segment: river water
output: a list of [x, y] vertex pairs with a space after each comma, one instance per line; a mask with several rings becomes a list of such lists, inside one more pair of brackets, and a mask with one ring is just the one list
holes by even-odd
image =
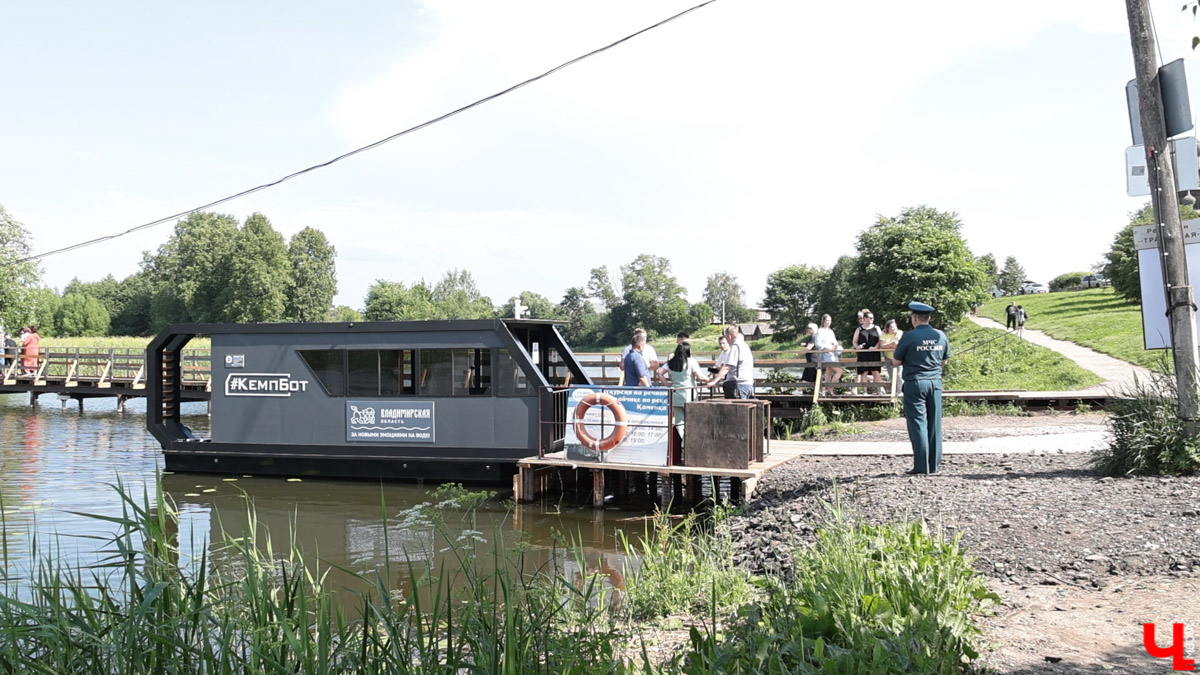
[[[562, 541], [578, 544], [586, 571], [606, 573], [613, 585], [620, 586], [617, 529], [637, 535], [644, 530], [643, 512], [600, 511], [563, 504], [512, 505], [495, 498], [473, 513], [469, 525], [453, 510], [444, 514], [450, 538], [423, 520], [411, 518], [413, 506], [433, 502], [433, 485], [198, 474], [164, 474], [161, 480], [166, 497], [178, 507], [180, 554], [195, 561], [224, 531], [237, 535], [245, 531], [249, 502], [257, 518], [260, 536], [268, 529], [276, 550], [288, 548], [289, 533], [294, 527], [296, 544], [312, 559], [360, 571], [381, 567], [386, 557], [398, 565], [394, 584], [402, 584], [410, 560], [418, 572], [438, 566], [446, 556], [454, 556], [455, 532], [471, 529], [470, 542], [512, 550], [518, 543], [533, 566], [554, 560], [569, 572], [583, 572], [576, 557], [562, 547]], [[81, 413], [73, 400], [63, 409], [54, 395], [42, 395], [39, 407], [32, 409], [27, 394], [0, 395], [0, 499], [4, 520], [4, 556], [9, 579], [29, 574], [34, 538], [39, 557], [51, 555], [70, 564], [101, 560], [115, 525], [83, 514], [120, 517], [124, 502], [114, 486], [119, 484], [140, 503], [145, 491], [153, 502], [155, 477], [163, 465], [159, 445], [145, 429], [145, 399], [129, 400], [124, 415], [116, 412], [115, 399], [88, 399]], [[205, 436], [209, 425], [204, 402], [184, 404], [185, 424]], [[219, 554], [212, 564], [223, 564]]]

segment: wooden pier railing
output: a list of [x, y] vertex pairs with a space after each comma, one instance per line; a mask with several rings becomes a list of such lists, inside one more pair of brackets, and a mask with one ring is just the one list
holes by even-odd
[[[11, 352], [3, 354], [4, 364], [0, 372], [0, 393], [29, 392], [33, 394], [54, 393], [77, 399], [102, 396], [117, 396], [123, 404], [124, 398], [145, 396], [147, 376], [144, 349], [131, 348], [58, 347], [40, 347], [37, 357], [14, 356]], [[207, 400], [211, 392], [211, 356], [208, 348], [183, 351], [183, 397], [187, 400]]]

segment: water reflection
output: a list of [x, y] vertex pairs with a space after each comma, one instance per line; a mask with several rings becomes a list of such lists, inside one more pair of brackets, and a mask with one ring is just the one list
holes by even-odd
[[[469, 558], [477, 571], [486, 574], [502, 563], [517, 571], [554, 570], [581, 586], [589, 575], [600, 574], [604, 585], [622, 589], [624, 558], [617, 553], [616, 529], [641, 531], [640, 513], [594, 512], [590, 509], [505, 504], [494, 500], [469, 513], [434, 508], [431, 486], [347, 481], [322, 481], [248, 477], [230, 478], [192, 474], [163, 475], [164, 492], [179, 506], [184, 521], [203, 530], [201, 538], [214, 543], [228, 535], [239, 536], [248, 531], [252, 516], [262, 550], [269, 531], [276, 557], [285, 558], [291, 532], [298, 547], [305, 552], [311, 572], [320, 560], [333, 587], [362, 591], [362, 584], [343, 570], [384, 575], [393, 589], [408, 589], [415, 580], [428, 576], [459, 584], [453, 577]], [[210, 551], [214, 564], [230, 567], [240, 564], [233, 551]], [[183, 541], [195, 539], [195, 531]], [[578, 546], [579, 555], [568, 549]]]
[[[246, 527], [247, 499], [253, 503], [260, 532], [270, 530], [276, 549], [285, 548], [294, 523], [296, 543], [312, 557], [357, 571], [374, 570], [391, 558], [394, 587], [403, 588], [409, 579], [405, 559], [412, 561], [417, 575], [441, 568], [462, 544], [487, 539], [486, 551], [497, 545], [502, 560], [520, 561], [528, 569], [551, 564], [570, 575], [604, 574], [611, 584], [621, 584], [615, 530], [641, 532], [640, 513], [602, 512], [564, 506], [486, 504], [469, 519], [454, 511], [444, 514], [446, 536], [405, 516], [417, 505], [431, 501], [431, 485], [243, 477], [196, 474], [164, 474], [164, 494], [180, 508], [179, 539], [182, 556], [196, 560], [224, 530], [238, 535]], [[44, 556], [51, 545], [63, 559], [84, 564], [104, 557], [105, 538], [115, 533], [115, 525], [78, 514], [121, 516], [126, 508], [113, 485], [119, 483], [138, 503], [154, 496], [154, 478], [161, 465], [161, 449], [145, 429], [144, 400], [130, 400], [125, 414], [117, 414], [115, 400], [90, 399], [81, 413], [74, 404], [62, 409], [52, 396], [43, 396], [40, 408], [30, 409], [28, 395], [0, 395], [0, 504], [5, 522], [6, 572], [9, 576], [28, 576], [29, 542], [36, 538]], [[209, 424], [204, 403], [185, 404], [185, 424], [206, 436]], [[584, 570], [561, 546], [564, 541], [581, 545]], [[480, 533], [459, 541], [464, 529]], [[218, 554], [213, 564], [229, 562]]]

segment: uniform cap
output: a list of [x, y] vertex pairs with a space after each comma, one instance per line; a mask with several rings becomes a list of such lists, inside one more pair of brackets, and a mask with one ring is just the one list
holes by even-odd
[[927, 304], [915, 301], [908, 303], [908, 307], [912, 312], [921, 313], [931, 313], [935, 311], [933, 307]]

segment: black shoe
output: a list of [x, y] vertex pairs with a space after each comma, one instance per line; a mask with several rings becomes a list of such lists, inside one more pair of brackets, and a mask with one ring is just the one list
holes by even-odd
[[925, 472], [918, 471], [914, 469], [904, 472], [908, 475], [927, 475], [927, 473]]

